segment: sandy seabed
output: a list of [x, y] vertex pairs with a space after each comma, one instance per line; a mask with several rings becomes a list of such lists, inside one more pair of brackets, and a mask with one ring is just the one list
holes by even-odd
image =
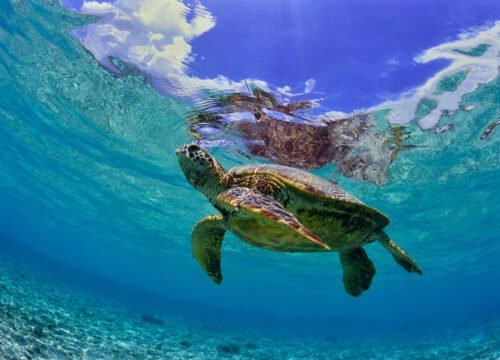
[[66, 288], [61, 284], [49, 281], [25, 265], [15, 264], [0, 257], [0, 358], [7, 360], [42, 359], [56, 360], [61, 359], [214, 359], [226, 358], [241, 359], [471, 359], [500, 359], [500, 325], [498, 321], [492, 321], [473, 327], [431, 333], [416, 337], [344, 338], [328, 335], [311, 338], [288, 335], [265, 335], [256, 330], [233, 331], [217, 326], [178, 321], [154, 314], [147, 314], [133, 309], [127, 305], [101, 299], [79, 290]]

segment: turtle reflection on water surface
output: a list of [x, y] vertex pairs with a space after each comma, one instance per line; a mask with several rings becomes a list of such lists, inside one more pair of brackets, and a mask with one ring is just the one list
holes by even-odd
[[321, 168], [331, 163], [335, 165], [338, 171], [348, 177], [358, 180], [371, 182], [380, 185], [386, 183], [389, 168], [400, 152], [416, 147], [405, 143], [410, 137], [401, 126], [392, 128], [389, 135], [376, 131], [378, 123], [373, 114], [363, 113], [355, 114], [341, 119], [333, 117], [327, 113], [318, 117], [313, 121], [306, 119], [306, 112], [313, 106], [311, 102], [303, 101], [286, 104], [280, 104], [274, 96], [260, 89], [253, 89], [253, 94], [237, 93], [226, 95], [215, 95], [189, 116], [190, 129], [194, 136], [206, 145], [220, 145], [222, 139], [234, 134], [242, 140], [247, 150], [252, 154], [269, 160], [274, 163], [305, 169]]
[[362, 247], [366, 244], [377, 240], [389, 251], [397, 263], [409, 272], [423, 273], [418, 266], [383, 230], [390, 220], [379, 211], [366, 205], [333, 183], [304, 171], [279, 165], [247, 165], [236, 167], [226, 172], [213, 156], [196, 144], [181, 146], [176, 152], [179, 163], [189, 183], [207, 197], [220, 214], [204, 217], [194, 228], [192, 234], [192, 254], [209, 276], [218, 284], [222, 282], [221, 261], [221, 247], [226, 231], [230, 231], [244, 241], [254, 246], [281, 252], [338, 252], [343, 270], [344, 289], [351, 295], [358, 296], [369, 287], [375, 272], [375, 267]]

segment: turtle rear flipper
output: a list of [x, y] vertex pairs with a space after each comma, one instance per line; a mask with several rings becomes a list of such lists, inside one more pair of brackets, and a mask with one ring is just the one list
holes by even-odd
[[344, 287], [347, 293], [353, 296], [359, 296], [361, 293], [369, 288], [376, 271], [374, 265], [368, 257], [364, 249], [360, 248], [357, 248], [349, 252], [340, 252], [339, 255], [341, 264], [343, 268], [343, 277]]
[[226, 230], [222, 215], [206, 216], [195, 225], [192, 234], [192, 253], [198, 262], [208, 275], [218, 284], [222, 283], [221, 260], [221, 249], [222, 243]]
[[411, 272], [415, 272], [421, 275], [423, 274], [422, 270], [419, 267], [415, 261], [403, 250], [392, 240], [383, 231], [376, 235], [377, 240], [381, 243], [384, 248], [390, 252], [396, 262], [402, 266], [406, 270], [411, 273]]

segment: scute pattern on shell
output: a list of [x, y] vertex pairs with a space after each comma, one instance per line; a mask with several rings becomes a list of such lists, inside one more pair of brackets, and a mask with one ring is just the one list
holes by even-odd
[[279, 165], [263, 164], [265, 165], [245, 165], [234, 168], [229, 172], [229, 177], [233, 177], [237, 178], [252, 175], [269, 175], [276, 176], [286, 184], [297, 188], [305, 192], [321, 196], [326, 198], [340, 200], [364, 205], [362, 202], [339, 187], [334, 183], [301, 170]]
[[[285, 224], [305, 237], [323, 247], [329, 249], [329, 247], [320, 239], [308, 230], [299, 222], [297, 218], [287, 211], [279, 202], [255, 189], [239, 187], [235, 187], [224, 192], [217, 197], [217, 202], [224, 203], [234, 207], [237, 212], [241, 208], [245, 208], [252, 212], [261, 214], [277, 222]], [[264, 231], [267, 229], [262, 229], [260, 230]]]

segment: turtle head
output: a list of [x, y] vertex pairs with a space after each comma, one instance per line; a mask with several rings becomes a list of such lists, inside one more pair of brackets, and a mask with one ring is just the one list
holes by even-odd
[[198, 190], [205, 194], [210, 201], [214, 200], [218, 194], [224, 190], [222, 185], [223, 177], [225, 173], [222, 167], [215, 158], [197, 144], [192, 143], [192, 144], [183, 145], [176, 150], [176, 154], [180, 165], [189, 183]]

